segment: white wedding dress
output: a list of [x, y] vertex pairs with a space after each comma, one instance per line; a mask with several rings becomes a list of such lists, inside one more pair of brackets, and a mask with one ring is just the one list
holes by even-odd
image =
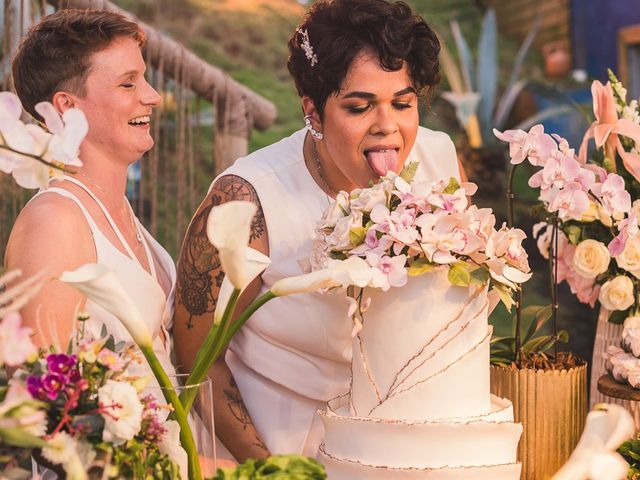
[[[273, 299], [257, 311], [232, 339], [225, 359], [233, 375], [254, 425], [271, 453], [300, 453], [314, 457], [323, 438], [322, 423], [316, 412], [325, 407], [327, 401], [348, 391], [352, 350], [352, 322], [347, 316], [348, 307], [345, 291], [331, 294], [308, 293]], [[262, 294], [281, 278], [302, 274], [308, 267], [316, 225], [331, 200], [315, 182], [304, 163], [303, 147], [306, 130], [300, 130], [276, 143], [239, 159], [219, 176], [236, 175], [248, 181], [255, 189], [260, 201], [267, 227], [271, 263], [262, 275]], [[414, 146], [406, 162], [419, 162], [416, 180], [448, 180], [459, 175], [454, 145], [446, 134], [419, 127]]]

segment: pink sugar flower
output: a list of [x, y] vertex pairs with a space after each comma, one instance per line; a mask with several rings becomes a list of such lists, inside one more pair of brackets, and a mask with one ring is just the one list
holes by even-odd
[[558, 211], [560, 219], [564, 221], [572, 218], [579, 220], [589, 208], [589, 199], [586, 193], [582, 190], [582, 186], [577, 182], [570, 182], [557, 194], [550, 203], [549, 208], [550, 212]]
[[605, 156], [613, 160], [616, 151], [620, 156], [625, 167], [636, 180], [640, 180], [640, 155], [625, 151], [619, 137], [620, 135], [630, 138], [640, 145], [640, 126], [628, 119], [619, 119], [616, 108], [616, 101], [613, 94], [613, 90], [610, 81], [605, 85], [596, 80], [592, 84], [593, 110], [596, 118], [585, 134], [579, 152], [580, 163], [586, 163], [588, 141], [593, 137], [598, 148], [605, 147]]
[[367, 262], [373, 267], [377, 267], [385, 276], [389, 286], [392, 287], [399, 287], [407, 284], [408, 276], [405, 266], [406, 262], [406, 255], [400, 255], [392, 257], [384, 255], [380, 256], [375, 254], [369, 253], [366, 258]]

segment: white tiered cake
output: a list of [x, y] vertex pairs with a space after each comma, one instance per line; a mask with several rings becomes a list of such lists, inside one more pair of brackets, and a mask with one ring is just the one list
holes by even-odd
[[489, 356], [491, 329], [487, 322], [489, 304], [486, 287], [473, 286], [466, 288], [453, 286], [448, 282], [446, 269], [409, 278], [407, 285], [387, 291], [370, 291], [371, 307], [364, 315], [364, 329], [354, 338], [351, 391], [329, 402], [326, 411], [320, 412], [325, 428], [325, 442], [320, 449], [319, 459], [326, 467], [329, 480], [380, 479], [410, 479], [447, 480], [452, 479], [519, 480], [521, 466], [516, 461], [516, 449], [522, 430], [521, 424], [514, 424], [511, 402], [490, 395]]

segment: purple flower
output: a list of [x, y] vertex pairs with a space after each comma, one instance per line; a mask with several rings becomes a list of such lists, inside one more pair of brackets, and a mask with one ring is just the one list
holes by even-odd
[[40, 398], [43, 396], [44, 392], [42, 385], [41, 377], [35, 376], [28, 376], [27, 379], [27, 386], [28, 390], [32, 397], [36, 398]]
[[46, 400], [55, 401], [58, 397], [59, 393], [63, 390], [67, 383], [67, 380], [64, 376], [56, 374], [48, 374], [37, 377], [38, 376], [29, 376], [27, 379], [27, 387], [32, 396], [41, 400]]
[[77, 359], [75, 355], [57, 354], [51, 354], [47, 356], [47, 370], [51, 373], [67, 376], [71, 371], [77, 364]]

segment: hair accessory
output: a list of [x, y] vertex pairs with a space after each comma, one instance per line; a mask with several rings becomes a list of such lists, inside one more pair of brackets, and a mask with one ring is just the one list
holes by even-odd
[[302, 36], [301, 48], [304, 50], [306, 58], [310, 61], [311, 68], [318, 63], [318, 56], [314, 53], [313, 48], [310, 42], [308, 32], [306, 29], [297, 28], [297, 32]]
[[311, 115], [304, 115], [304, 120], [306, 128], [310, 131], [311, 135], [317, 140], [322, 140], [324, 137], [323, 133], [318, 131], [312, 126], [311, 121]]

